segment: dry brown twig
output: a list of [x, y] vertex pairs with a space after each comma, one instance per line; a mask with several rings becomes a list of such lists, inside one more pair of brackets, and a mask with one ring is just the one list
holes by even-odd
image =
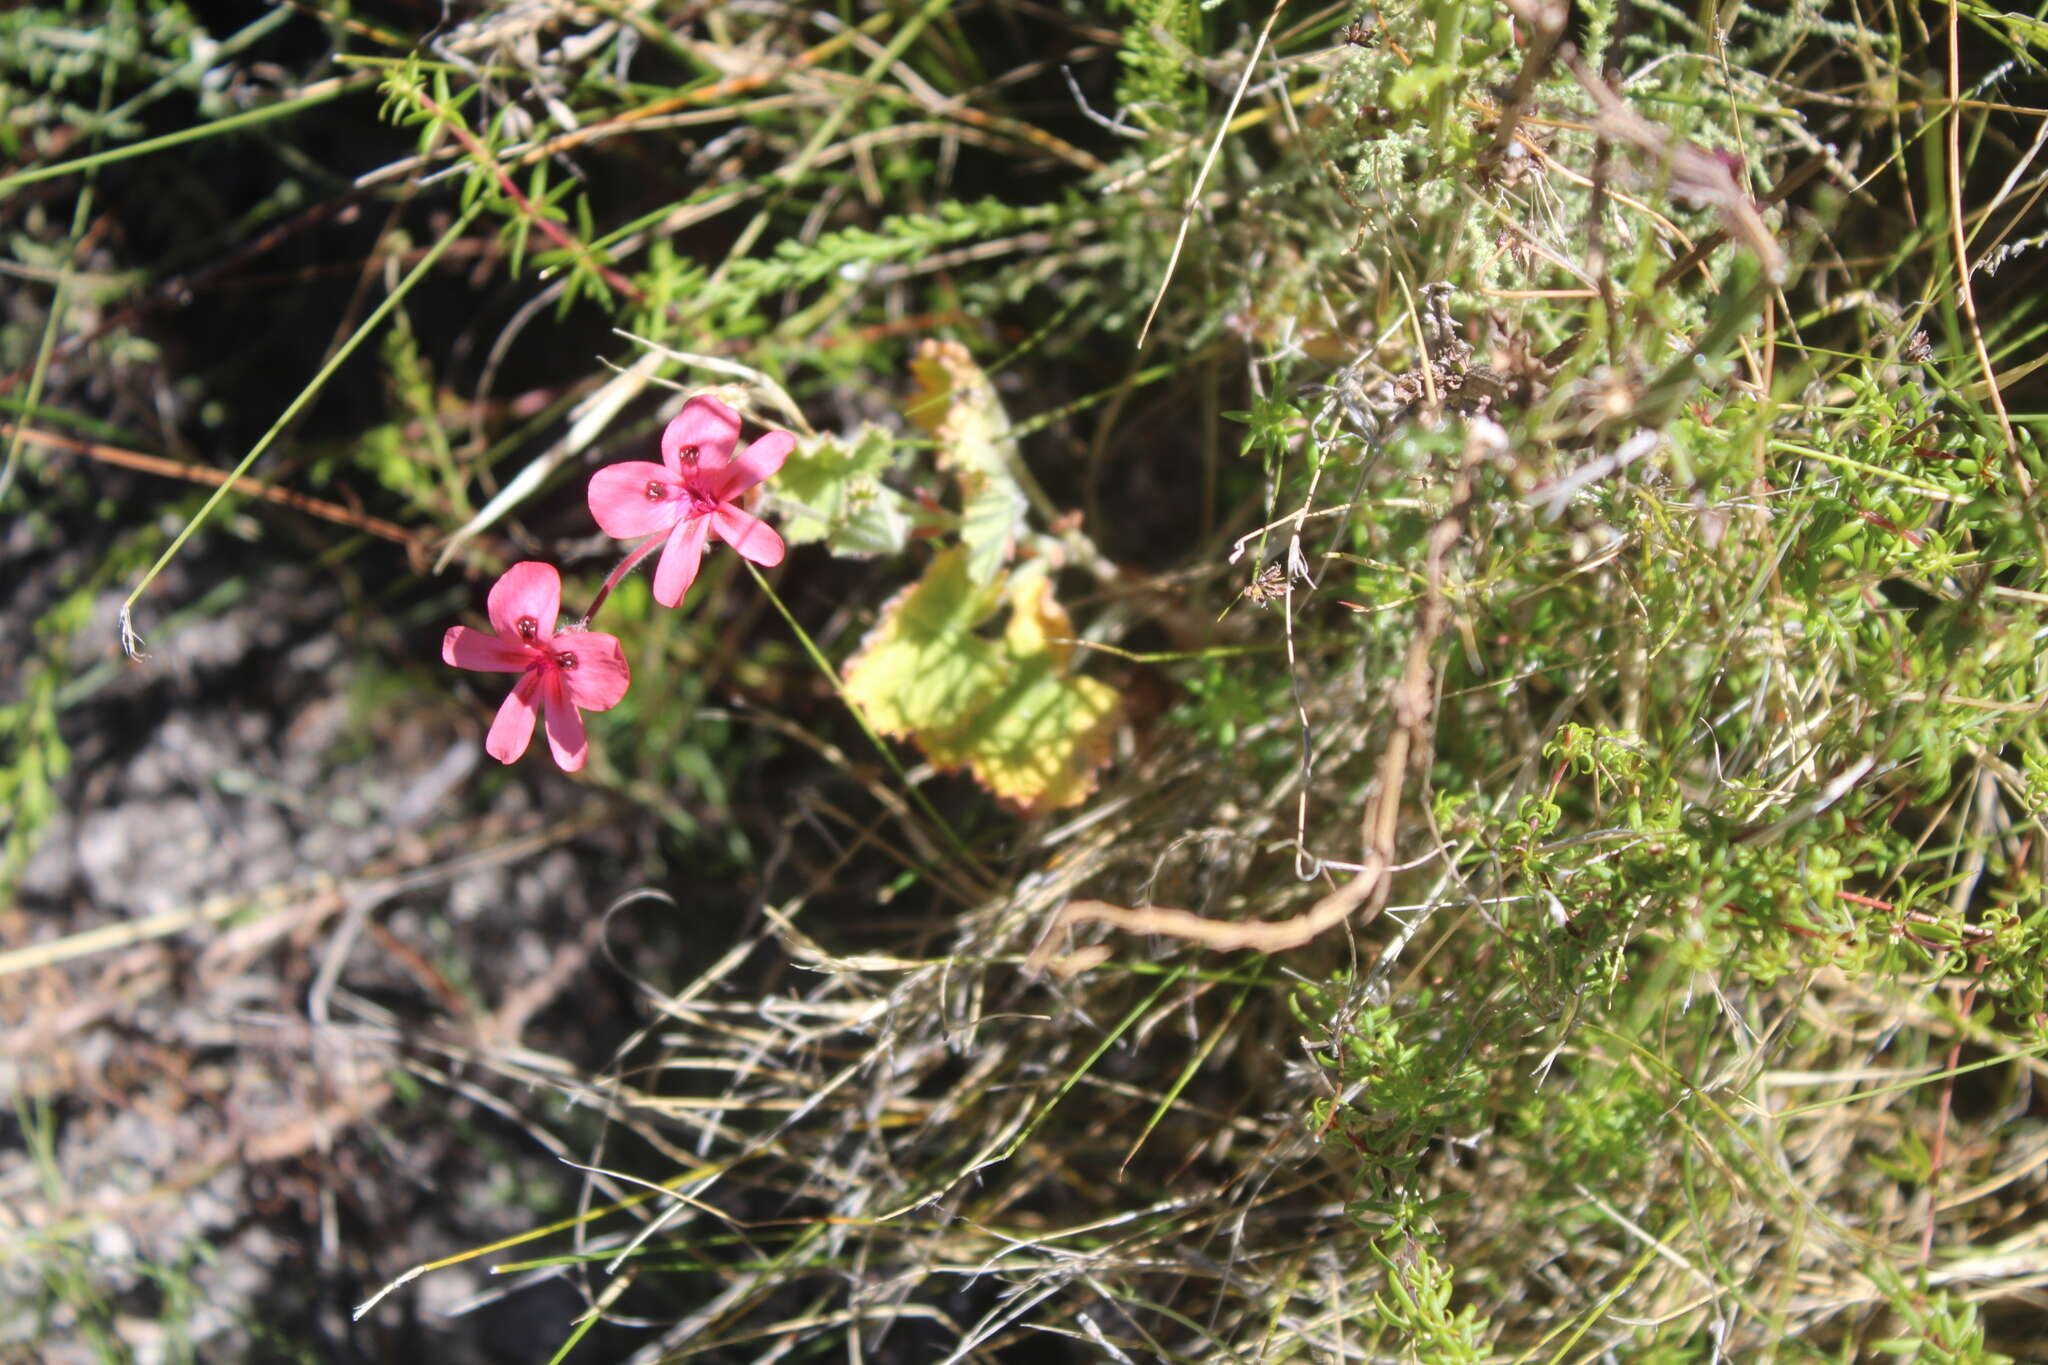
[[1398, 819], [1410, 766], [1424, 767], [1433, 748], [1436, 694], [1432, 655], [1451, 617], [1445, 582], [1447, 556], [1464, 534], [1476, 467], [1504, 438], [1498, 425], [1480, 416], [1470, 420], [1460, 466], [1453, 481], [1449, 506], [1430, 532], [1425, 549], [1425, 589], [1400, 676], [1390, 695], [1394, 727], [1378, 761], [1374, 789], [1361, 815], [1360, 836], [1365, 851], [1358, 872], [1298, 915], [1279, 921], [1223, 921], [1180, 908], [1152, 905], [1126, 907], [1093, 898], [1068, 901], [1025, 961], [1027, 972], [1072, 976], [1104, 961], [1109, 953], [1100, 945], [1064, 955], [1057, 950], [1063, 933], [1083, 923], [1106, 923], [1131, 933], [1167, 935], [1219, 951], [1251, 950], [1269, 954], [1299, 948], [1363, 910], [1361, 924], [1370, 923], [1386, 904], [1391, 887]]
[[1504, 0], [1514, 18], [1529, 29], [1528, 45], [1512, 91], [1498, 118], [1492, 143], [1481, 156], [1481, 165], [1496, 165], [1504, 159], [1515, 139], [1521, 121], [1531, 105], [1537, 83], [1547, 72], [1558, 41], [1563, 35], [1569, 15], [1569, 4], [1564, 0]]
[[[135, 452], [101, 443], [81, 440], [12, 423], [0, 422], [0, 437], [17, 437], [29, 444], [162, 477], [215, 486], [229, 481], [228, 472]], [[406, 528], [344, 506], [252, 478], [245, 478], [237, 482], [238, 492], [391, 541], [415, 552], [416, 536]]]

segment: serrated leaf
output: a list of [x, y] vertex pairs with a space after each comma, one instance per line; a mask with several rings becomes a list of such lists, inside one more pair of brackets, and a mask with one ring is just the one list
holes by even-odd
[[769, 488], [763, 507], [777, 518], [783, 538], [790, 546], [823, 541], [835, 554], [861, 557], [900, 552], [907, 544], [916, 519], [916, 505], [881, 481], [894, 461], [894, 438], [881, 427], [866, 425], [850, 437], [829, 434], [799, 444]]
[[1107, 684], [1070, 673], [1072, 622], [1054, 597], [1044, 569], [1035, 565], [1012, 576], [1006, 596], [1011, 614], [1001, 643], [1003, 686], [958, 732], [941, 737], [928, 751], [933, 760], [947, 766], [949, 757], [966, 761], [980, 782], [1003, 801], [1029, 814], [1076, 805], [1095, 788], [1095, 774], [1109, 759], [1120, 697]]
[[927, 339], [921, 342], [912, 361], [914, 387], [906, 415], [936, 439], [938, 468], [954, 475], [963, 500], [962, 538], [969, 551], [969, 567], [976, 582], [989, 583], [1012, 557], [1029, 505], [1013, 473], [1018, 454], [1007, 415], [988, 378], [960, 342]]
[[[1120, 699], [1112, 687], [1071, 672], [1071, 624], [1040, 565], [1011, 575], [1006, 586], [978, 584], [971, 575], [967, 550], [956, 548], [937, 557], [921, 580], [885, 606], [881, 621], [844, 672], [847, 697], [881, 733], [912, 740], [941, 768], [967, 768], [979, 783], [1020, 814], [1035, 814], [1077, 804], [1094, 789], [1096, 772], [1108, 758]], [[1000, 638], [984, 638], [977, 628], [1007, 604], [1010, 615]]]
[[1017, 453], [1007, 417], [989, 379], [972, 358], [966, 347], [957, 341], [926, 338], [918, 344], [911, 365], [914, 386], [906, 415], [938, 442], [938, 466], [945, 471], [1010, 479], [1010, 462]]
[[971, 632], [1001, 603], [1000, 589], [974, 583], [966, 572], [964, 552], [956, 548], [937, 556], [920, 581], [885, 603], [879, 623], [844, 669], [847, 697], [879, 732], [894, 738], [916, 738], [922, 747], [926, 736], [948, 733], [964, 725], [1000, 686], [998, 650]]

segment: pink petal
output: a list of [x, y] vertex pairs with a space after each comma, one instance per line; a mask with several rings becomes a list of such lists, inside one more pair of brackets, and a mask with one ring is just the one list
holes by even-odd
[[468, 627], [456, 626], [448, 629], [444, 636], [443, 649], [444, 662], [460, 668], [496, 672], [522, 672], [532, 662], [533, 656], [528, 647]]
[[696, 516], [682, 520], [671, 533], [657, 566], [654, 582], [654, 597], [662, 606], [678, 606], [698, 573], [711, 523], [708, 517]]
[[744, 557], [762, 566], [774, 566], [782, 561], [785, 551], [784, 543], [778, 533], [764, 522], [732, 504], [722, 504], [716, 508], [713, 517], [718, 536]]
[[769, 432], [755, 441], [736, 459], [723, 470], [712, 484], [713, 491], [720, 501], [730, 500], [775, 474], [793, 449], [796, 440], [792, 433], [778, 430]]
[[499, 636], [512, 643], [520, 639], [517, 623], [521, 617], [532, 617], [537, 625], [537, 639], [544, 640], [553, 633], [560, 602], [560, 575], [553, 565], [544, 562], [522, 561], [511, 566], [491, 588], [487, 605], [488, 615]]
[[[689, 400], [679, 414], [665, 428], [660, 443], [662, 459], [671, 471], [682, 474], [687, 467], [714, 470], [722, 467], [729, 461], [740, 431], [740, 420], [736, 411], [710, 395], [700, 395]], [[695, 446], [695, 459], [687, 462], [683, 458], [683, 451]]]
[[[619, 539], [630, 539], [669, 530], [690, 505], [678, 476], [663, 465], [644, 461], [623, 461], [603, 467], [594, 473], [587, 488], [587, 501], [593, 517], [606, 534]], [[665, 495], [658, 501], [647, 496], [650, 485], [659, 486]]]
[[544, 691], [545, 730], [549, 746], [558, 765], [566, 772], [578, 771], [585, 765], [588, 753], [585, 727], [580, 714], [568, 695], [568, 690], [559, 674], [552, 674]]
[[536, 720], [535, 695], [540, 689], [539, 674], [528, 674], [519, 681], [500, 707], [486, 740], [486, 752], [501, 762], [509, 764], [517, 760], [525, 751], [530, 741]]
[[575, 668], [563, 671], [568, 697], [578, 707], [593, 711], [607, 711], [621, 700], [630, 685], [630, 672], [619, 641], [615, 636], [593, 632], [579, 632], [556, 637], [554, 643], [557, 650], [574, 654], [577, 661]]

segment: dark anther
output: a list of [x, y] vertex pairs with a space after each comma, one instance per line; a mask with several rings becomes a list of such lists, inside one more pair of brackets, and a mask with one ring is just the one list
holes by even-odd
[[573, 670], [577, 665], [577, 659], [575, 653], [568, 651], [560, 651], [557, 656], [557, 662], [559, 667], [565, 670]]
[[516, 630], [521, 640], [530, 643], [537, 639], [538, 629], [537, 619], [530, 616], [521, 616], [516, 622]]
[[665, 496], [665, 490], [663, 485], [660, 481], [650, 480], [646, 486], [645, 495], [649, 501], [662, 501]]
[[693, 465], [697, 463], [699, 455], [699, 448], [694, 444], [680, 448], [679, 455], [680, 460], [687, 465]]

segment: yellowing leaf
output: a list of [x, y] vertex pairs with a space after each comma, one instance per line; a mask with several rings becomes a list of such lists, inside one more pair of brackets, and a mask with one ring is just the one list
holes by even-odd
[[990, 381], [961, 343], [928, 338], [920, 343], [912, 360], [913, 391], [906, 415], [936, 440], [938, 468], [954, 475], [964, 503], [960, 535], [969, 552], [969, 569], [976, 583], [991, 583], [1012, 555], [1029, 506], [1014, 473], [1018, 453], [1007, 415]]
[[965, 573], [963, 552], [956, 549], [937, 557], [919, 582], [897, 594], [883, 609], [879, 623], [844, 670], [846, 695], [878, 732], [897, 738], [916, 738], [925, 733], [950, 731], [966, 723], [998, 683], [995, 647], [970, 632], [1000, 604], [1000, 590], [974, 584]]
[[911, 365], [914, 388], [906, 411], [911, 420], [939, 442], [939, 468], [960, 473], [1008, 477], [1007, 461], [1015, 456], [1015, 444], [1009, 433], [1010, 424], [991, 383], [961, 342], [927, 338], [918, 344]]
[[[970, 574], [966, 552], [956, 548], [937, 557], [921, 580], [887, 604], [880, 623], [845, 670], [846, 694], [879, 732], [913, 740], [940, 768], [966, 768], [986, 789], [1023, 815], [1076, 805], [1094, 789], [1096, 772], [1108, 759], [1120, 699], [1112, 687], [1070, 672], [1072, 645], [1059, 643], [1072, 629], [1042, 568], [1034, 565], [1013, 575], [1006, 586], [979, 586]], [[1000, 638], [986, 638], [976, 630], [1004, 604], [1011, 613]]]

